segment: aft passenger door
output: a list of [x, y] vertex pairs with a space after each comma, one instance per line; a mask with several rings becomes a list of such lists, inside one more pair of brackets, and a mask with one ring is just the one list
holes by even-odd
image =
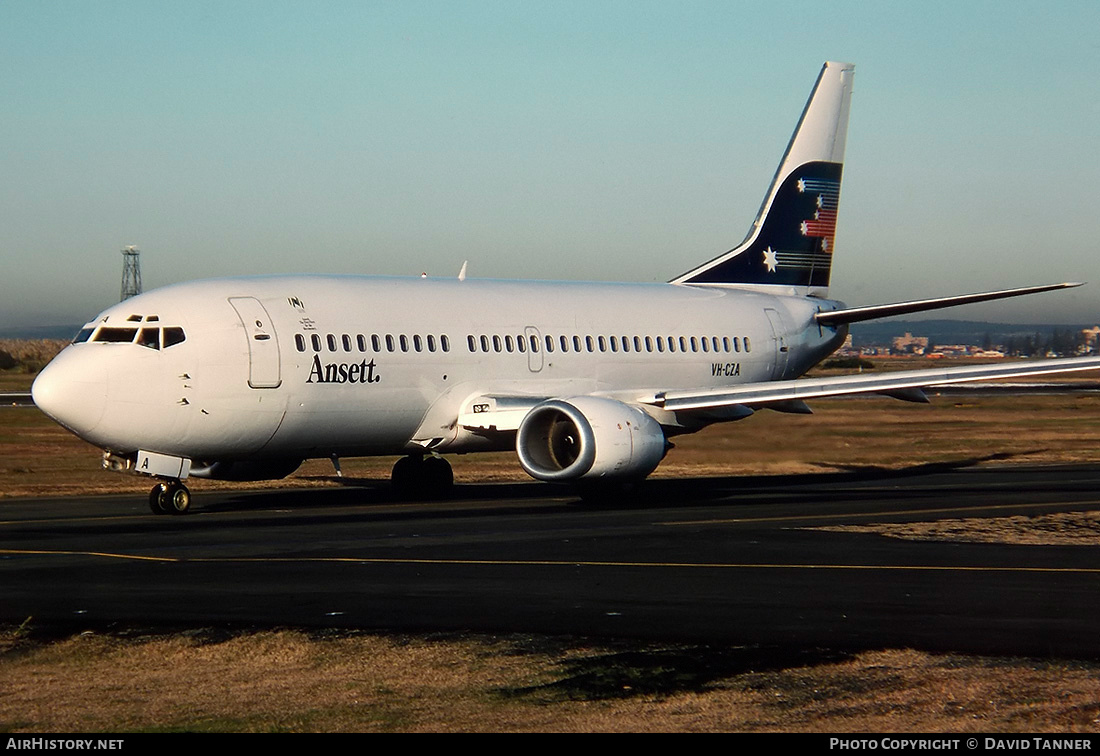
[[233, 297], [228, 300], [238, 315], [244, 327], [248, 345], [250, 365], [249, 386], [256, 389], [267, 388], [276, 388], [281, 385], [279, 347], [276, 333], [265, 308], [257, 299], [250, 297]]
[[786, 371], [789, 354], [789, 349], [787, 341], [787, 330], [782, 317], [777, 310], [767, 307], [764, 311], [767, 316], [773, 334], [775, 354], [775, 365], [772, 377], [777, 380], [783, 378]]

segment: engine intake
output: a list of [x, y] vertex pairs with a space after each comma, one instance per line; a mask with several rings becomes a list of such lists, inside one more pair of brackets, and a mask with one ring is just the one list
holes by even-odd
[[516, 444], [520, 465], [535, 479], [558, 482], [585, 479], [642, 479], [654, 470], [666, 453], [668, 446], [663, 430], [657, 422], [642, 410], [613, 399], [586, 396], [544, 402], [531, 409], [519, 426]]

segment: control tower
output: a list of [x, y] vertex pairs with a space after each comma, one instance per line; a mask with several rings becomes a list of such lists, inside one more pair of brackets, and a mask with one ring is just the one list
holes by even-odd
[[134, 245], [122, 248], [121, 252], [124, 258], [124, 264], [122, 276], [120, 301], [141, 293], [142, 285], [139, 256], [140, 252]]

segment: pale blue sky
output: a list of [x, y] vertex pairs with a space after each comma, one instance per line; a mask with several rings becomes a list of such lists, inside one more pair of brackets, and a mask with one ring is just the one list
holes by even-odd
[[824, 59], [846, 60], [857, 66], [831, 293], [853, 305], [1067, 280], [1092, 280], [1091, 287], [947, 312], [956, 318], [1092, 322], [1100, 320], [1100, 279], [1095, 264], [1100, 166], [1100, 2], [657, 2], [68, 2], [5, 0], [0, 6], [0, 326], [81, 322], [117, 299], [125, 244], [141, 247], [145, 289], [187, 279], [254, 273], [312, 272], [455, 275], [466, 258], [473, 277], [664, 281], [742, 240]]

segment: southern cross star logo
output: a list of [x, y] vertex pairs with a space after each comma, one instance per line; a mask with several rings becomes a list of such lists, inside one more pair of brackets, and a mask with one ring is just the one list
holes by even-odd
[[772, 273], [776, 272], [777, 266], [777, 261], [776, 252], [769, 246], [763, 251], [763, 262], [767, 270]]

